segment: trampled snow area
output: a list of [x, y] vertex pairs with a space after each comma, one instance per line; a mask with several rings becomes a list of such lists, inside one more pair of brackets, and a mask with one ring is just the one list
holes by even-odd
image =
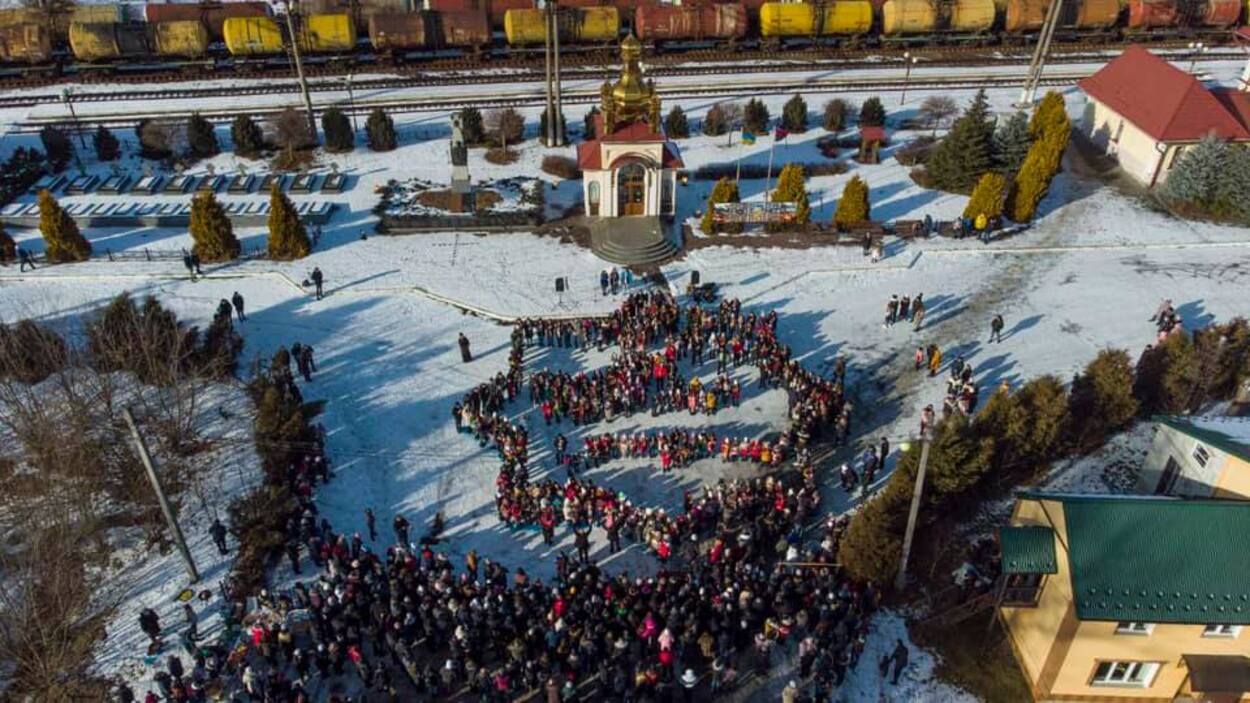
[[[373, 236], [375, 189], [390, 178], [448, 182], [445, 114], [400, 115], [401, 149], [384, 155], [360, 151], [321, 158], [351, 176], [351, 189], [335, 199], [341, 206], [311, 257], [296, 263], [245, 261], [205, 268], [207, 276], [192, 283], [178, 261], [99, 261], [19, 273], [15, 267], [0, 270], [0, 317], [70, 323], [123, 290], [158, 296], [185, 320], [205, 325], [219, 302], [237, 290], [247, 299], [248, 321], [241, 324], [247, 361], [298, 341], [315, 347], [319, 370], [303, 395], [328, 401], [323, 418], [337, 478], [319, 492], [319, 508], [338, 530], [365, 532], [364, 508], [373, 507], [384, 527], [394, 512], [404, 512], [419, 534], [440, 510], [447, 517], [448, 548], [456, 564], [469, 551], [549, 577], [557, 550], [571, 548], [571, 535], [547, 548], [536, 531], [512, 532], [494, 516], [495, 455], [454, 430], [449, 411], [468, 389], [507, 368], [510, 329], [495, 318], [608, 312], [621, 298], [600, 295], [596, 276], [606, 265], [578, 245], [531, 234], [440, 233], [402, 237]], [[697, 248], [661, 269], [676, 291], [695, 269], [749, 309], [780, 311], [779, 334], [807, 367], [826, 371], [838, 356], [848, 357], [850, 389], [859, 409], [852, 434], [858, 446], [887, 435], [895, 446], [915, 433], [920, 409], [943, 398], [945, 383], [912, 370], [911, 354], [918, 345], [939, 344], [948, 360], [961, 356], [973, 365], [982, 390], [1051, 372], [1067, 379], [1104, 347], [1124, 347], [1134, 356], [1154, 338], [1149, 317], [1160, 298], [1171, 297], [1188, 328], [1244, 313], [1250, 263], [1250, 230], [1174, 219], [1135, 196], [1074, 172], [1060, 175], [1031, 230], [988, 246], [969, 240], [889, 241], [884, 261], [872, 265], [855, 246], [787, 249]], [[855, 174], [869, 181], [875, 219], [951, 217], [961, 213], [965, 197], [920, 190], [891, 155], [876, 167], [851, 164], [848, 173], [809, 181], [814, 219], [829, 220], [843, 184]], [[874, 654], [889, 649], [904, 630], [900, 617], [877, 616], [865, 660], [843, 688], [841, 700], [963, 700], [961, 695], [932, 681], [932, 660], [913, 648], [911, 668], [897, 689], [877, 682]], [[713, 419], [675, 415], [616, 422], [606, 428], [612, 432], [682, 424], [745, 434], [760, 433], [782, 421], [780, 400], [765, 393]], [[598, 479], [652, 505], [672, 504], [681, 488], [715, 478], [724, 467], [712, 463], [668, 476], [639, 465], [601, 467]], [[679, 142], [687, 167], [733, 162], [767, 165], [771, 140], [744, 147], [701, 136]], [[189, 248], [188, 234], [166, 228], [87, 231], [98, 248], [117, 252]], [[473, 149], [469, 166], [474, 180], [537, 175], [542, 155], [574, 151], [544, 150], [530, 139], [512, 166], [493, 166]], [[929, 311], [922, 330], [881, 325], [886, 302], [892, 294], [924, 294]], [[118, 626], [132, 626], [140, 602], [161, 602], [186, 584], [175, 567], [141, 564], [168, 577], [136, 595], [134, 611], [119, 614]], [[526, 360], [528, 370], [544, 366], [591, 368], [607, 363], [607, 353], [545, 351]], [[774, 164], [823, 159], [814, 144], [824, 130], [814, 129], [774, 148]], [[113, 671], [133, 662], [133, 631], [101, 645], [101, 667]], [[683, 220], [702, 208], [712, 182], [693, 181], [677, 190]], [[655, 561], [633, 546], [608, 561], [608, 569], [653, 570]], [[926, 92], [912, 91], [900, 109], [897, 93], [883, 96], [892, 120], [911, 118]], [[580, 199], [580, 183], [560, 182], [547, 192], [551, 211]], [[301, 284], [314, 265], [325, 271], [328, 296], [317, 302]], [[824, 508], [842, 512], [855, 504], [829, 481]], [[998, 312], [1007, 320], [1003, 342], [988, 345], [989, 319]], [[769, 184], [759, 178], [742, 182], [744, 199], [761, 200]], [[1006, 114], [1017, 90], [990, 91], [992, 106]], [[462, 331], [472, 342], [474, 362], [462, 364], [455, 339]], [[42, 251], [38, 232], [11, 230], [24, 246]], [[685, 99], [680, 102], [696, 122], [712, 103]], [[211, 160], [218, 173], [233, 172], [238, 164], [228, 152]], [[264, 246], [263, 231], [239, 231], [247, 249]], [[9, 134], [3, 149], [36, 144], [34, 135]], [[557, 298], [552, 283], [555, 276], [569, 276], [572, 290]], [[606, 560], [606, 539], [595, 533], [592, 556]], [[1069, 90], [1070, 114], [1080, 115], [1084, 98]], [[769, 96], [769, 108], [777, 116], [786, 96]], [[521, 419], [534, 427], [543, 421], [531, 411]], [[808, 96], [814, 114], [827, 96]], [[1088, 488], [1094, 479], [1073, 479], [1075, 487]], [[122, 165], [138, 171], [140, 161], [128, 158]], [[912, 135], [894, 131], [895, 146]], [[110, 170], [87, 160], [93, 174]], [[856, 104], [868, 95], [842, 95]], [[133, 135], [119, 134], [132, 151]]]

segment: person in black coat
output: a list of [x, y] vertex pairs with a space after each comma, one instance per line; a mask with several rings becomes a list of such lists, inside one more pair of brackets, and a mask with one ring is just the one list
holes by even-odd
[[236, 314], [239, 321], [246, 321], [246, 316], [244, 312], [244, 297], [237, 291], [235, 291], [231, 299]]
[[315, 287], [315, 295], [317, 300], [321, 300], [323, 297], [323, 285], [324, 277], [319, 267], [315, 267], [310, 276]]
[[144, 608], [139, 615], [139, 621], [142, 631], [146, 634], [154, 644], [159, 640], [161, 632], [159, 617], [156, 612], [149, 608]]
[[229, 553], [226, 544], [226, 538], [227, 530], [225, 526], [221, 523], [219, 519], [215, 518], [210, 528], [210, 534], [221, 555], [225, 555]]
[[463, 333], [459, 333], [458, 343], [460, 350], [463, 363], [468, 363], [472, 361], [472, 357], [470, 349], [470, 343], [467, 337]]

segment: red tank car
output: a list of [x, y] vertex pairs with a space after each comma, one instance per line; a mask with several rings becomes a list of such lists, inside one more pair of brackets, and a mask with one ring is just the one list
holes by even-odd
[[1176, 26], [1179, 20], [1179, 12], [1176, 0], [1128, 0], [1129, 12], [1126, 28], [1130, 30], [1145, 30]]
[[504, 25], [504, 14], [511, 9], [530, 9], [536, 6], [535, 0], [424, 0], [428, 10], [440, 12], [447, 11], [458, 11], [481, 10], [487, 11], [491, 29], [502, 29]]
[[1196, 19], [1197, 23], [1204, 26], [1225, 28], [1236, 24], [1241, 14], [1242, 8], [1242, 0], [1208, 0], [1203, 5], [1202, 9]]
[[638, 7], [635, 16], [635, 28], [639, 39], [644, 42], [684, 40], [741, 38], [746, 35], [748, 27], [747, 7], [742, 3], [726, 4], [696, 5], [695, 6], [647, 5]]
[[159, 23], [177, 21], [200, 21], [207, 30], [210, 40], [219, 41], [223, 40], [223, 26], [226, 19], [240, 17], [263, 17], [271, 15], [269, 5], [263, 2], [228, 2], [224, 3], [168, 3], [158, 4], [150, 3], [144, 6], [144, 16], [147, 23], [154, 25]]

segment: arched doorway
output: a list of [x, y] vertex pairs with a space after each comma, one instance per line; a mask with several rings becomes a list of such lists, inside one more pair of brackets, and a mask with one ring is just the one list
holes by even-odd
[[620, 167], [617, 171], [618, 201], [618, 215], [625, 216], [641, 216], [646, 214], [646, 169], [641, 163], [631, 162]]

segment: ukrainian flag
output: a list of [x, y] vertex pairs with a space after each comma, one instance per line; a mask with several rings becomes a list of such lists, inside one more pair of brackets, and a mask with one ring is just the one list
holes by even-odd
[[742, 135], [742, 142], [748, 145], [752, 145], [755, 143], [756, 139], [755, 135], [752, 132], [743, 130]]

